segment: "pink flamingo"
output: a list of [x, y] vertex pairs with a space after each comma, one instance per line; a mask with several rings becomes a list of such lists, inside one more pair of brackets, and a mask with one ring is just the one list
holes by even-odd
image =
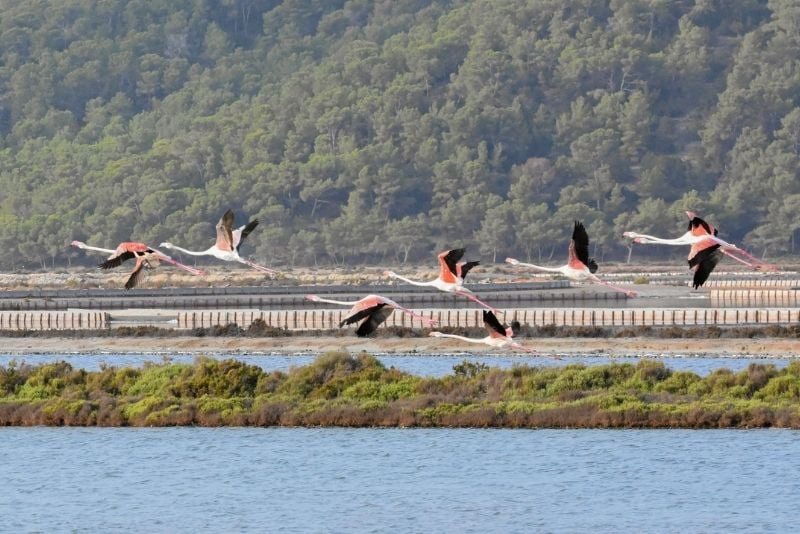
[[[689, 268], [694, 271], [693, 286], [696, 289], [703, 285], [724, 254], [740, 263], [759, 271], [777, 271], [777, 266], [763, 262], [744, 250], [717, 237], [718, 230], [691, 211], [685, 211], [689, 221], [687, 232], [678, 238], [665, 239], [629, 231], [622, 235], [633, 239], [634, 243], [650, 244], [681, 245], [690, 245], [690, 251], [688, 257]], [[740, 258], [735, 254], [740, 254], [751, 261]]]
[[428, 334], [432, 337], [457, 339], [471, 343], [480, 343], [499, 348], [509, 348], [521, 350], [533, 354], [541, 354], [535, 350], [526, 348], [513, 340], [513, 335], [519, 331], [519, 322], [513, 321], [510, 327], [506, 327], [500, 323], [496, 316], [490, 311], [484, 309], [483, 316], [484, 326], [490, 335], [477, 339], [435, 331]]
[[386, 270], [383, 274], [415, 286], [432, 287], [441, 291], [463, 296], [496, 313], [503, 314], [501, 311], [485, 303], [476, 297], [473, 292], [463, 286], [464, 279], [469, 271], [480, 262], [476, 261], [458, 263], [466, 251], [463, 247], [442, 252], [438, 256], [440, 269], [438, 278], [428, 282], [414, 281], [399, 275], [390, 270]]
[[125, 285], [125, 289], [131, 289], [139, 284], [144, 267], [153, 268], [164, 262], [198, 276], [205, 275], [203, 271], [181, 264], [170, 257], [140, 242], [126, 242], [120, 243], [115, 250], [90, 246], [80, 241], [74, 240], [71, 245], [86, 250], [97, 251], [110, 254], [107, 260], [100, 264], [101, 269], [108, 269], [117, 267], [129, 259], [136, 258], [136, 263]]
[[380, 324], [388, 318], [395, 309], [418, 319], [431, 326], [436, 326], [438, 322], [418, 314], [385, 297], [378, 295], [369, 295], [355, 302], [347, 302], [321, 298], [316, 295], [307, 295], [306, 297], [309, 301], [328, 303], [346, 306], [352, 306], [348, 316], [340, 322], [339, 326], [347, 325], [362, 321], [355, 333], [360, 337], [365, 337], [374, 332]]
[[557, 272], [572, 280], [581, 281], [586, 280], [603, 285], [617, 291], [625, 293], [629, 297], [635, 297], [636, 293], [632, 291], [616, 286], [602, 280], [594, 274], [597, 270], [598, 266], [594, 259], [589, 259], [589, 237], [583, 224], [575, 220], [572, 237], [568, 250], [568, 264], [558, 267], [552, 268], [521, 262], [513, 258], [506, 258], [506, 262], [512, 265], [540, 270], [548, 272]]
[[176, 246], [169, 242], [164, 242], [159, 245], [164, 248], [177, 250], [186, 254], [197, 256], [209, 255], [225, 261], [241, 263], [270, 276], [276, 276], [278, 272], [241, 257], [238, 252], [242, 242], [258, 224], [258, 220], [254, 220], [234, 230], [235, 216], [232, 210], [228, 209], [216, 225], [217, 236], [215, 244], [211, 247], [203, 251], [192, 251]]

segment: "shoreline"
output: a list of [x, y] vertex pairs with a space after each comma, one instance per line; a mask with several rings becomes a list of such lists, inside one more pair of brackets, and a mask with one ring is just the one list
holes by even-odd
[[[300, 336], [296, 337], [147, 337], [27, 338], [0, 337], [0, 355], [66, 354], [157, 354], [172, 353], [195, 354], [209, 353], [220, 354], [319, 354], [331, 351], [362, 352], [385, 354], [429, 355], [504, 356], [524, 353], [516, 351], [505, 351], [458, 341], [427, 338], [360, 338], [325, 336]], [[639, 337], [635, 338], [558, 338], [518, 339], [521, 344], [541, 352], [543, 357], [555, 355], [568, 359], [574, 356], [622, 357], [653, 356], [729, 357], [800, 358], [800, 338], [764, 338], [666, 339]]]

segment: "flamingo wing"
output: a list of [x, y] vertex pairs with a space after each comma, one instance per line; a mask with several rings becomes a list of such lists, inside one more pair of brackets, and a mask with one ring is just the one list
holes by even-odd
[[381, 323], [382, 324], [393, 313], [394, 309], [386, 305], [382, 305], [371, 314], [364, 320], [356, 331], [356, 335], [360, 337], [366, 337], [375, 331]]
[[591, 273], [597, 271], [597, 265], [593, 260], [589, 258], [589, 239], [588, 234], [582, 222], [578, 221], [574, 221], [574, 227], [569, 252], [570, 264], [576, 259], [585, 266], [590, 268]]
[[489, 333], [491, 337], [496, 337], [505, 338], [507, 337], [505, 328], [499, 321], [493, 312], [484, 309], [483, 316], [484, 326]]
[[234, 231], [232, 235], [233, 243], [233, 247], [236, 249], [237, 253], [242, 242], [253, 230], [260, 222], [256, 219], [249, 222], [245, 225]]
[[234, 250], [234, 246], [233, 229], [235, 221], [235, 217], [232, 210], [228, 209], [220, 219], [216, 226], [217, 235], [216, 244], [217, 248], [224, 251], [230, 251]]
[[124, 251], [109, 258], [105, 261], [99, 264], [99, 267], [103, 269], [109, 269], [118, 267], [124, 262], [135, 257], [136, 257], [136, 253], [132, 251]]
[[143, 271], [145, 264], [145, 255], [141, 255], [137, 257], [137, 261], [135, 266], [124, 286], [127, 291], [133, 288], [138, 286], [141, 280], [141, 275]]
[[374, 304], [370, 303], [369, 305], [363, 306], [358, 303], [351, 310], [351, 314], [343, 319], [339, 324], [340, 327], [346, 325], [352, 324], [360, 321], [376, 311], [377, 310], [387, 306], [386, 303], [379, 302]]
[[458, 274], [457, 262], [462, 258], [465, 252], [465, 248], [459, 248], [446, 251], [439, 254], [438, 256], [440, 267], [440, 277], [444, 282], [451, 283], [456, 283]]
[[705, 283], [711, 273], [722, 258], [723, 254], [720, 249], [720, 245], [715, 243], [707, 245], [701, 243], [692, 247], [693, 254], [690, 255], [688, 262], [691, 269], [694, 270], [693, 283], [693, 288], [697, 289]]
[[481, 263], [478, 261], [473, 261], [469, 262], [461, 263], [457, 264], [457, 276], [463, 280], [465, 279], [469, 271], [476, 266]]

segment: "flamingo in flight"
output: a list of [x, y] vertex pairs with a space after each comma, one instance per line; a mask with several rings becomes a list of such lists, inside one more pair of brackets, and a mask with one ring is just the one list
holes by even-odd
[[463, 296], [496, 313], [502, 312], [478, 299], [471, 291], [463, 286], [464, 279], [472, 268], [479, 265], [479, 261], [459, 262], [465, 252], [464, 247], [445, 251], [439, 254], [438, 258], [440, 270], [437, 278], [428, 282], [413, 281], [390, 270], [383, 271], [385, 276], [398, 279], [409, 284], [417, 286], [432, 287], [441, 291]]
[[[721, 259], [724, 254], [740, 263], [759, 271], [777, 271], [777, 266], [763, 262], [742, 249], [717, 237], [718, 230], [691, 211], [685, 211], [689, 221], [687, 232], [678, 238], [665, 239], [629, 231], [624, 233], [623, 236], [632, 238], [635, 243], [677, 245], [691, 245], [688, 257], [689, 268], [694, 271], [693, 282], [693, 288], [696, 289], [703, 285]], [[735, 255], [739, 254], [750, 260], [749, 262]]]
[[124, 242], [119, 244], [115, 250], [90, 246], [78, 240], [73, 240], [71, 245], [84, 250], [91, 250], [110, 254], [106, 261], [99, 265], [103, 270], [117, 267], [127, 260], [135, 258], [136, 263], [124, 287], [129, 290], [137, 286], [141, 280], [141, 273], [144, 268], [153, 268], [159, 265], [162, 261], [198, 276], [206, 275], [203, 271], [181, 264], [170, 257], [140, 242]]
[[253, 269], [274, 277], [278, 272], [241, 257], [238, 252], [242, 242], [258, 224], [258, 220], [253, 220], [238, 228], [234, 228], [235, 216], [232, 210], [228, 209], [220, 219], [216, 226], [217, 237], [214, 245], [203, 251], [191, 251], [166, 242], [161, 243], [160, 247], [176, 250], [192, 256], [202, 256], [209, 255], [225, 261], [234, 261], [247, 265]]
[[306, 299], [315, 302], [320, 302], [348, 306], [352, 306], [348, 316], [340, 322], [339, 327], [346, 325], [361, 322], [355, 334], [360, 337], [366, 337], [375, 331], [379, 325], [385, 321], [392, 313], [395, 308], [406, 314], [416, 318], [431, 326], [436, 326], [438, 322], [418, 314], [400, 305], [388, 298], [378, 295], [369, 295], [355, 302], [347, 302], [321, 298], [316, 295], [307, 295]]
[[568, 249], [568, 264], [553, 268], [524, 263], [512, 258], [506, 258], [506, 262], [512, 265], [550, 272], [557, 272], [572, 280], [581, 281], [586, 280], [603, 285], [617, 291], [624, 293], [631, 298], [636, 296], [635, 292], [616, 286], [602, 280], [594, 274], [598, 270], [598, 266], [594, 259], [589, 259], [589, 238], [583, 223], [575, 220], [572, 237]]
[[513, 340], [513, 336], [519, 332], [520, 325], [518, 321], [512, 321], [510, 328], [502, 325], [492, 311], [484, 310], [483, 315], [484, 326], [488, 332], [488, 336], [479, 339], [450, 334], [434, 331], [429, 334], [431, 337], [456, 339], [472, 343], [480, 343], [499, 348], [509, 348], [521, 350], [533, 354], [541, 354], [535, 350], [526, 348]]

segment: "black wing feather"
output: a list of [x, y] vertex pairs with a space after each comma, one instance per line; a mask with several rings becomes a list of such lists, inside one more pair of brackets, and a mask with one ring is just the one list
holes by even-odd
[[349, 325], [357, 322], [361, 320], [379, 310], [388, 304], [383, 303], [379, 304], [359, 311], [345, 318], [340, 322], [339, 326]]
[[575, 247], [575, 253], [578, 259], [585, 265], [589, 266], [592, 261], [589, 257], [589, 239], [588, 234], [582, 222], [575, 221], [572, 237]]
[[128, 290], [138, 286], [141, 280], [141, 276], [144, 269], [144, 262], [132, 272], [125, 285], [125, 289]]
[[506, 336], [506, 328], [502, 325], [494, 314], [494, 313], [488, 310], [483, 310], [483, 319], [485, 327], [494, 331], [501, 334], [501, 335]]
[[471, 261], [465, 263], [461, 265], [461, 276], [462, 280], [466, 279], [466, 277], [469, 271], [476, 266], [480, 264], [480, 262], [478, 261]]
[[444, 260], [448, 267], [450, 271], [453, 275], [457, 276], [457, 263], [463, 256], [465, 252], [465, 248], [461, 248], [455, 249], [449, 251], [447, 255], [445, 255]]
[[705, 283], [711, 273], [722, 258], [723, 254], [719, 248], [719, 244], [701, 251], [688, 261], [691, 268], [696, 266], [693, 279], [693, 288], [697, 289]]
[[237, 246], [237, 251], [246, 237], [256, 228], [259, 222], [256, 218], [252, 221], [248, 222], [246, 226], [242, 230], [239, 242]]
[[99, 264], [99, 267], [103, 269], [109, 269], [118, 267], [124, 262], [135, 257], [135, 253], [130, 251], [126, 251], [119, 255], [109, 259]]
[[378, 327], [381, 324], [393, 313], [394, 309], [391, 307], [378, 307], [365, 321], [364, 320], [356, 331], [356, 335], [359, 337], [366, 337], [375, 331]]

